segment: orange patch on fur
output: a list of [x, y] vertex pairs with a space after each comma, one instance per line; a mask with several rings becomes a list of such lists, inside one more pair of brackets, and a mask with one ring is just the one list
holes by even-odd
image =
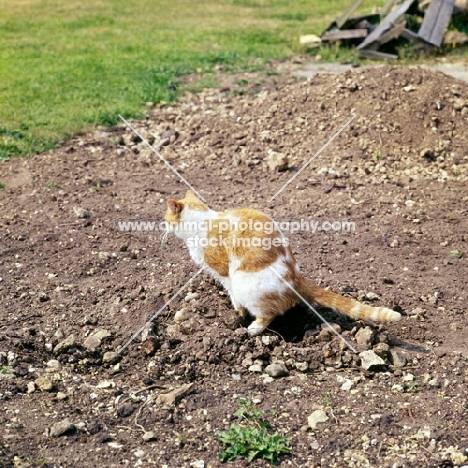
[[188, 207], [193, 210], [202, 211], [207, 211], [210, 209], [199, 199], [198, 199], [193, 191], [189, 190], [186, 194], [184, 199], [181, 201], [185, 202]]
[[208, 245], [204, 251], [204, 261], [219, 274], [223, 277], [229, 277], [229, 252], [227, 247], [223, 244], [223, 240], [226, 239], [226, 233], [220, 232], [219, 225], [219, 219], [215, 219], [211, 225], [212, 229], [208, 230]]
[[[257, 272], [262, 270], [273, 264], [281, 255], [285, 255], [285, 247], [281, 244], [276, 246], [273, 242], [278, 242], [281, 238], [281, 234], [277, 229], [272, 219], [265, 214], [257, 210], [247, 208], [245, 209], [235, 209], [228, 213], [234, 217], [240, 219], [238, 229], [231, 232], [232, 244], [232, 253], [238, 258], [242, 259], [239, 270], [247, 272]], [[241, 222], [247, 223], [247, 228], [242, 229]]]
[[300, 300], [296, 294], [293, 291], [289, 290], [284, 293], [268, 293], [264, 294], [256, 305], [262, 312], [262, 316], [257, 318], [257, 322], [263, 326], [266, 327], [273, 321], [275, 317], [284, 313], [300, 302]]

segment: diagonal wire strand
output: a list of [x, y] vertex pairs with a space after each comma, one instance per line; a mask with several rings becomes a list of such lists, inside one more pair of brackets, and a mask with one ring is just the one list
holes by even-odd
[[294, 288], [271, 266], [268, 266], [280, 280], [281, 279], [289, 289], [293, 291], [312, 311], [318, 316], [341, 341], [345, 343], [348, 348], [352, 350], [357, 355], [357, 350], [344, 338], [339, 334], [325, 318], [319, 313], [317, 311], [298, 291]]
[[175, 294], [171, 297], [169, 301], [164, 304], [136, 333], [132, 336], [124, 346], [117, 351], [119, 355], [127, 348], [140, 333], [144, 330], [147, 325], [151, 322], [181, 293], [205, 268], [204, 266], [194, 274]]
[[206, 203], [206, 201], [204, 197], [174, 168], [144, 137], [121, 115], [119, 114], [119, 118], [143, 141], [166, 165], [169, 169], [177, 175], [192, 191], [196, 193], [199, 198]]
[[311, 157], [301, 169], [282, 186], [268, 201], [269, 203], [276, 198], [295, 178], [300, 175], [305, 168], [318, 156], [320, 155], [325, 148], [329, 146], [336, 137], [356, 118], [355, 113], [330, 139], [324, 146]]

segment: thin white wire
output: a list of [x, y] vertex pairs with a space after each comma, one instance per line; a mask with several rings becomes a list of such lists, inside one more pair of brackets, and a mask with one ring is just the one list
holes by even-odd
[[130, 124], [123, 116], [119, 114], [119, 118], [143, 141], [170, 169], [172, 171], [203, 201], [206, 202], [203, 196], [190, 184], [178, 171], [172, 167], [169, 163], [150, 143]]
[[311, 157], [301, 169], [282, 186], [268, 201], [270, 202], [278, 196], [296, 177], [300, 175], [303, 170], [330, 144], [356, 117], [356, 115], [353, 115], [331, 138], [322, 148]]
[[150, 320], [149, 320], [132, 336], [124, 346], [117, 351], [119, 354], [128, 347], [128, 345], [132, 343], [135, 338], [145, 329], [147, 325], [153, 321], [187, 286], [206, 268], [203, 267], [195, 273], [176, 293], [172, 296], [170, 300], [166, 303], [152, 316]]

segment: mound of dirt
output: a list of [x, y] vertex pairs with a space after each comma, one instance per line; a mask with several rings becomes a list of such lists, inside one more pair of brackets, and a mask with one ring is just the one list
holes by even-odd
[[[0, 165], [0, 180], [7, 186], [0, 193], [0, 287], [2, 302], [0, 317], [0, 466], [156, 466], [160, 467], [221, 466], [216, 456], [223, 448], [215, 434], [234, 422], [239, 397], [251, 399], [276, 431], [291, 438], [291, 454], [281, 457], [278, 466], [401, 467], [461, 466], [467, 462], [468, 340], [466, 329], [467, 222], [468, 136], [468, 85], [445, 75], [424, 70], [383, 67], [336, 75], [318, 75], [308, 82], [278, 77], [277, 83], [240, 94], [232, 87], [186, 95], [178, 105], [163, 105], [149, 111], [146, 120], [131, 122], [140, 133], [159, 148], [163, 157], [218, 210], [247, 206], [262, 209], [279, 222], [300, 221], [309, 229], [287, 233], [304, 274], [318, 284], [369, 303], [391, 307], [405, 315], [401, 322], [381, 325], [357, 322], [325, 309], [318, 310], [359, 353], [355, 353], [304, 307], [298, 307], [276, 320], [263, 336], [250, 338], [220, 285], [205, 274], [196, 277], [174, 301], [170, 300], [197, 271], [181, 241], [171, 236], [162, 246], [158, 224], [164, 215], [166, 199], [182, 197], [188, 187], [124, 124], [69, 141], [64, 147], [29, 159], [11, 160]], [[118, 356], [116, 352], [165, 304], [153, 327], [149, 327]], [[362, 350], [383, 361], [366, 371], [362, 366]], [[319, 410], [329, 418], [320, 425], [308, 424], [308, 416]], [[351, 123], [318, 155], [314, 155], [355, 115]], [[269, 466], [266, 461], [256, 460], [250, 466]], [[154, 223], [131, 227], [130, 221]]]

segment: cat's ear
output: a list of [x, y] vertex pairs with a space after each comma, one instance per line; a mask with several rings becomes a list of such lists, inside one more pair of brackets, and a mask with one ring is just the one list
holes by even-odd
[[167, 205], [170, 211], [174, 214], [179, 214], [182, 210], [183, 206], [182, 203], [172, 199], [171, 199], [167, 201]]
[[191, 190], [188, 190], [186, 193], [185, 198], [197, 198], [195, 193]]

